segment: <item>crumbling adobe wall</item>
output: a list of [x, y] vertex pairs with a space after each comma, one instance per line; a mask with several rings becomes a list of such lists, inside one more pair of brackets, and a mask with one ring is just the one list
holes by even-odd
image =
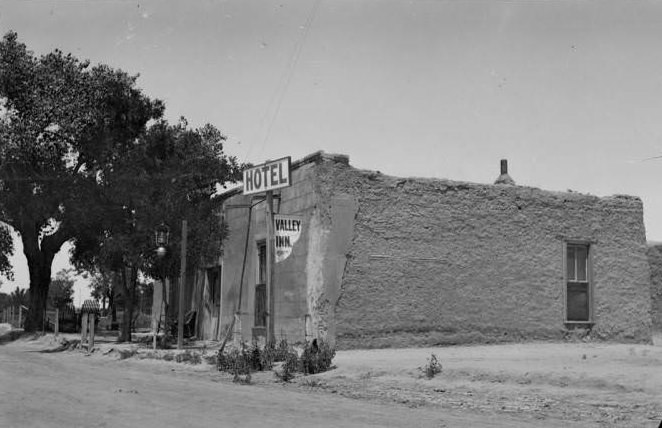
[[651, 272], [651, 289], [652, 311], [652, 320], [654, 331], [662, 331], [662, 244], [649, 246], [647, 253]]
[[557, 339], [566, 335], [564, 295], [564, 245], [570, 239], [590, 242], [593, 260], [594, 304], [594, 324], [591, 333], [594, 337], [627, 341], [649, 341], [651, 337], [649, 271], [646, 253], [642, 203], [638, 198], [621, 196], [604, 198], [574, 193], [558, 193], [520, 186], [487, 185], [428, 179], [402, 179], [356, 169], [338, 162], [324, 162], [316, 168], [323, 198], [339, 197], [354, 198], [358, 205], [353, 237], [335, 309], [335, 334], [339, 347], [401, 346], [531, 339]]

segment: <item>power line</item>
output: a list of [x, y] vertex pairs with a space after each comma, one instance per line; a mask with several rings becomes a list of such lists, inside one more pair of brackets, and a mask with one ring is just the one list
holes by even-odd
[[[311, 9], [304, 24], [303, 31], [296, 43], [288, 64], [282, 75], [276, 90], [273, 94], [264, 116], [263, 121], [267, 118], [269, 112], [273, 110], [273, 113], [268, 121], [266, 131], [259, 148], [259, 153], [262, 154], [264, 147], [270, 136], [274, 124], [279, 114], [284, 97], [290, 84], [307, 38], [320, 5], [321, 0], [316, 0]], [[248, 159], [253, 147], [252, 144], [248, 149], [245, 159]]]

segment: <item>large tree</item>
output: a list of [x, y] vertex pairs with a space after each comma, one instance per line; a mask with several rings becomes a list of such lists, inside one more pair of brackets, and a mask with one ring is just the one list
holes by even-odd
[[[129, 331], [139, 272], [156, 279], [166, 275], [172, 278], [179, 277], [179, 254], [182, 219], [188, 220], [188, 265], [192, 271], [200, 260], [219, 257], [224, 229], [218, 215], [218, 204], [213, 197], [219, 185], [238, 180], [243, 166], [224, 152], [223, 144], [225, 137], [212, 125], [192, 130], [182, 118], [175, 126], [163, 120], [155, 122], [114, 164], [113, 169], [105, 171], [100, 180], [104, 187], [103, 209], [108, 215], [103, 218], [102, 232], [96, 236], [84, 235], [75, 239], [74, 261], [82, 269], [97, 269], [104, 273], [115, 272], [113, 286], [124, 303], [123, 329], [119, 339], [129, 341], [131, 336]], [[163, 259], [156, 258], [154, 232], [163, 222], [170, 227], [170, 247]]]
[[54, 308], [59, 308], [73, 302], [74, 289], [75, 281], [72, 275], [73, 274], [72, 270], [61, 269], [51, 281], [48, 294], [48, 305]]
[[[163, 111], [162, 102], [149, 100], [135, 85], [136, 77], [104, 65], [93, 66], [59, 50], [37, 57], [19, 41], [16, 33], [8, 32], [0, 43], [0, 220], [17, 232], [22, 242], [30, 273], [30, 308], [25, 327], [28, 332], [37, 329], [46, 306], [53, 258], [66, 241], [93, 232], [89, 228], [99, 226], [98, 218], [105, 215], [99, 205], [101, 179], [142, 133], [148, 121], [159, 118]], [[8, 253], [6, 233], [0, 226], [0, 255]], [[0, 271], [3, 260], [0, 256]]]

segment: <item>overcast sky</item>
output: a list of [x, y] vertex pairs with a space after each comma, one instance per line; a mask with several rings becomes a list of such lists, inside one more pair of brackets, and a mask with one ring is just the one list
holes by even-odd
[[[508, 158], [511, 175], [518, 184], [562, 191], [569, 189], [594, 195], [631, 194], [643, 198], [648, 240], [662, 241], [662, 159], [649, 159], [662, 154], [662, 1], [517, 1], [295, 0], [123, 1], [3, 0], [0, 4], [0, 30], [13, 30], [38, 55], [57, 48], [96, 63], [102, 62], [140, 76], [138, 84], [149, 96], [166, 101], [168, 119], [185, 116], [193, 127], [212, 122], [228, 136], [227, 152], [254, 163], [289, 155], [297, 159], [317, 150], [348, 154], [352, 165], [392, 175], [434, 177], [491, 184], [499, 174], [499, 159]], [[17, 266], [17, 281], [26, 281], [25, 267]]]

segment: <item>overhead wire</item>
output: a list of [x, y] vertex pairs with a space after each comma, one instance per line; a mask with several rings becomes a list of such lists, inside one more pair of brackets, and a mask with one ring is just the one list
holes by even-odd
[[[320, 5], [321, 0], [316, 0], [313, 5], [309, 13], [303, 26], [303, 30], [295, 45], [287, 66], [284, 70], [276, 90], [273, 94], [263, 117], [263, 121], [268, 120], [264, 136], [259, 147], [259, 156], [263, 153], [266, 144], [270, 136], [275, 122], [278, 117], [284, 98], [287, 92], [307, 38]], [[248, 159], [254, 146], [249, 144], [245, 158]], [[270, 112], [273, 112], [270, 117], [268, 117]]]

